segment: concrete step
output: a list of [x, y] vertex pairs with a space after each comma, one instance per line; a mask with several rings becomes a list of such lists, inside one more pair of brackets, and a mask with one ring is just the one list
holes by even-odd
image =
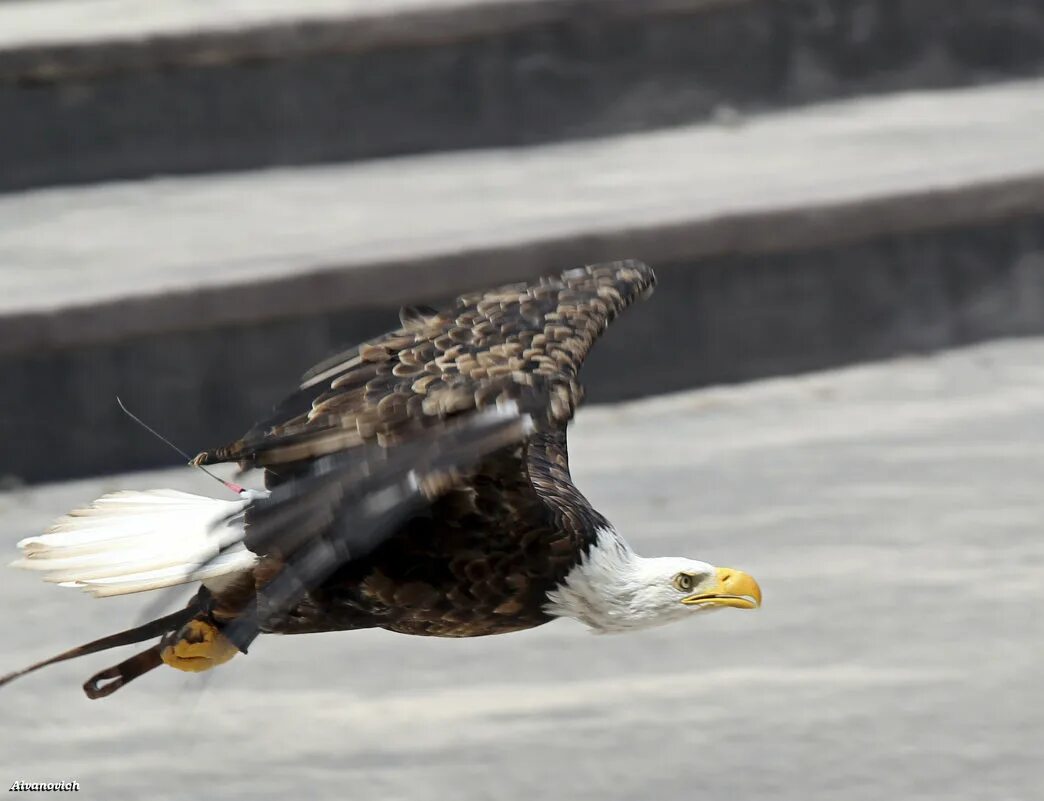
[[704, 126], [526, 149], [412, 157], [328, 168], [283, 169], [219, 176], [174, 178], [18, 194], [0, 197], [0, 409], [1, 471], [33, 480], [163, 464], [170, 455], [126, 422], [112, 401], [116, 394], [190, 450], [234, 436], [282, 395], [306, 366], [337, 348], [394, 326], [400, 303], [438, 301], [463, 291], [601, 260], [637, 256], [656, 266], [662, 285], [654, 299], [625, 316], [596, 348], [584, 375], [594, 402], [814, 368], [1000, 336], [1044, 331], [1044, 80], [841, 102], [756, 118], [731, 126]]
[[0, 4], [0, 190], [146, 176], [333, 162], [461, 148], [511, 146], [637, 131], [813, 101], [901, 89], [944, 87], [1036, 74], [1044, 67], [1044, 5], [1033, 0], [999, 3], [994, 0], [788, 0], [385, 0], [328, 0], [186, 3], [176, 0], [50, 0]]

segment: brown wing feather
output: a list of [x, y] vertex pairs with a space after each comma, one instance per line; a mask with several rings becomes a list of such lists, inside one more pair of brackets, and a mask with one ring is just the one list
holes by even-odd
[[461, 296], [449, 310], [408, 316], [405, 326], [321, 364], [307, 374], [286, 415], [277, 415], [229, 446], [208, 451], [197, 457], [199, 463], [236, 460], [260, 466], [290, 465], [374, 441], [389, 447], [450, 416], [510, 399], [543, 399], [544, 417], [551, 428], [566, 423], [583, 398], [577, 374], [593, 342], [618, 313], [653, 288], [655, 277], [650, 268], [638, 261], [624, 261], [581, 268], [528, 284], [518, 284]]

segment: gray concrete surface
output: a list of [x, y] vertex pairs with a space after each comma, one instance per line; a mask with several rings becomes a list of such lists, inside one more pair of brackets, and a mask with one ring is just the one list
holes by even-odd
[[179, 329], [194, 329], [350, 308], [415, 302], [593, 261], [635, 256], [652, 263], [820, 247], [899, 232], [1023, 217], [1044, 211], [1044, 79], [946, 92], [925, 92], [834, 103], [740, 121], [736, 126], [701, 125], [579, 143], [395, 159], [338, 167], [267, 170], [233, 175], [162, 179], [0, 196], [0, 353], [66, 346]]
[[1044, 7], [1033, 0], [999, 3], [988, 0], [796, 0], [477, 0], [328, 0], [192, 3], [175, 0], [51, 0], [0, 4], [0, 118], [6, 123], [0, 153], [0, 190], [146, 176], [365, 159], [396, 154], [574, 139], [688, 123], [739, 109], [749, 111], [869, 93], [975, 84], [1040, 73], [1044, 65]]
[[[266, 639], [207, 679], [168, 671], [151, 674], [106, 701], [90, 702], [78, 690], [84, 677], [113, 661], [104, 656], [62, 665], [4, 688], [0, 732], [0, 781], [77, 779], [81, 798], [380, 799], [569, 799], [605, 801], [686, 797], [810, 801], [1035, 801], [1044, 790], [1042, 684], [1044, 576], [1044, 339], [997, 343], [944, 354], [582, 411], [571, 440], [575, 477], [595, 502], [643, 553], [682, 553], [750, 570], [762, 582], [766, 606], [758, 613], [724, 613], [636, 635], [594, 638], [569, 621], [489, 640], [439, 641], [372, 632]], [[98, 601], [9, 571], [2, 584], [3, 670], [134, 621], [145, 599]], [[70, 507], [116, 487], [177, 486], [207, 493], [208, 480], [186, 469], [18, 490], [0, 496], [5, 548]]]

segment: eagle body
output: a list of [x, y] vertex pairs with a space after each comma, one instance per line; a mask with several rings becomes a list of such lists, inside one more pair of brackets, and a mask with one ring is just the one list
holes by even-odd
[[91, 678], [84, 687], [90, 697], [102, 697], [162, 662], [184, 670], [207, 669], [245, 651], [262, 632], [291, 634], [379, 627], [404, 634], [464, 638], [524, 630], [563, 616], [578, 619], [597, 632], [621, 632], [658, 625], [719, 607], [753, 608], [761, 604], [758, 585], [744, 573], [681, 557], [641, 558], [574, 486], [569, 470], [566, 429], [583, 396], [578, 373], [591, 345], [619, 313], [653, 290], [655, 274], [639, 261], [623, 261], [574, 269], [559, 275], [462, 296], [445, 309], [403, 308], [399, 328], [324, 361], [305, 374], [298, 389], [237, 441], [203, 452], [192, 461], [199, 466], [225, 461], [263, 471], [266, 490], [250, 490], [225, 482], [239, 497], [224, 501], [167, 490], [108, 495], [58, 521], [48, 533], [19, 542], [24, 554], [17, 566], [44, 572], [50, 580], [103, 597], [201, 581], [199, 590], [184, 610], [80, 647], [0, 679], [0, 684], [55, 661], [160, 636], [154, 647]]
[[297, 633], [376, 627], [407, 634], [450, 637], [469, 637], [510, 632], [535, 627], [555, 618], [546, 610], [552, 593], [599, 542], [599, 531], [608, 528], [608, 522], [586, 503], [566, 522], [534, 492], [530, 472], [547, 475], [553, 463], [556, 470], [567, 471], [564, 433], [558, 436], [535, 434], [529, 441], [494, 454], [430, 505], [429, 509], [405, 522], [398, 531], [367, 557], [342, 565], [331, 577], [295, 607], [263, 624], [264, 632]]

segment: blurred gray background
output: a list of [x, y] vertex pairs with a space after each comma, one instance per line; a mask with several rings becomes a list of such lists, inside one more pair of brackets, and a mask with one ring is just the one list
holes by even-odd
[[[118, 487], [173, 486], [209, 493], [209, 484], [118, 412], [115, 395], [189, 452], [235, 437], [266, 412], [313, 361], [397, 324], [397, 307], [602, 260], [637, 257], [656, 267], [659, 291], [613, 326], [584, 369], [589, 401], [571, 440], [577, 482], [643, 553], [677, 552], [750, 570], [765, 588], [767, 606], [627, 638], [592, 638], [567, 623], [488, 641], [430, 641], [374, 632], [268, 640], [209, 679], [154, 673], [105, 702], [87, 702], [78, 684], [113, 658], [65, 664], [3, 689], [2, 780], [77, 779], [87, 797], [352, 798], [646, 798], [695, 794], [750, 799], [1033, 799], [1044, 797], [1041, 635], [1044, 432], [1044, 0], [213, 0], [0, 0], [0, 510], [5, 551], [69, 508]], [[3, 582], [4, 670], [133, 623], [144, 600], [92, 601], [14, 573]]]

